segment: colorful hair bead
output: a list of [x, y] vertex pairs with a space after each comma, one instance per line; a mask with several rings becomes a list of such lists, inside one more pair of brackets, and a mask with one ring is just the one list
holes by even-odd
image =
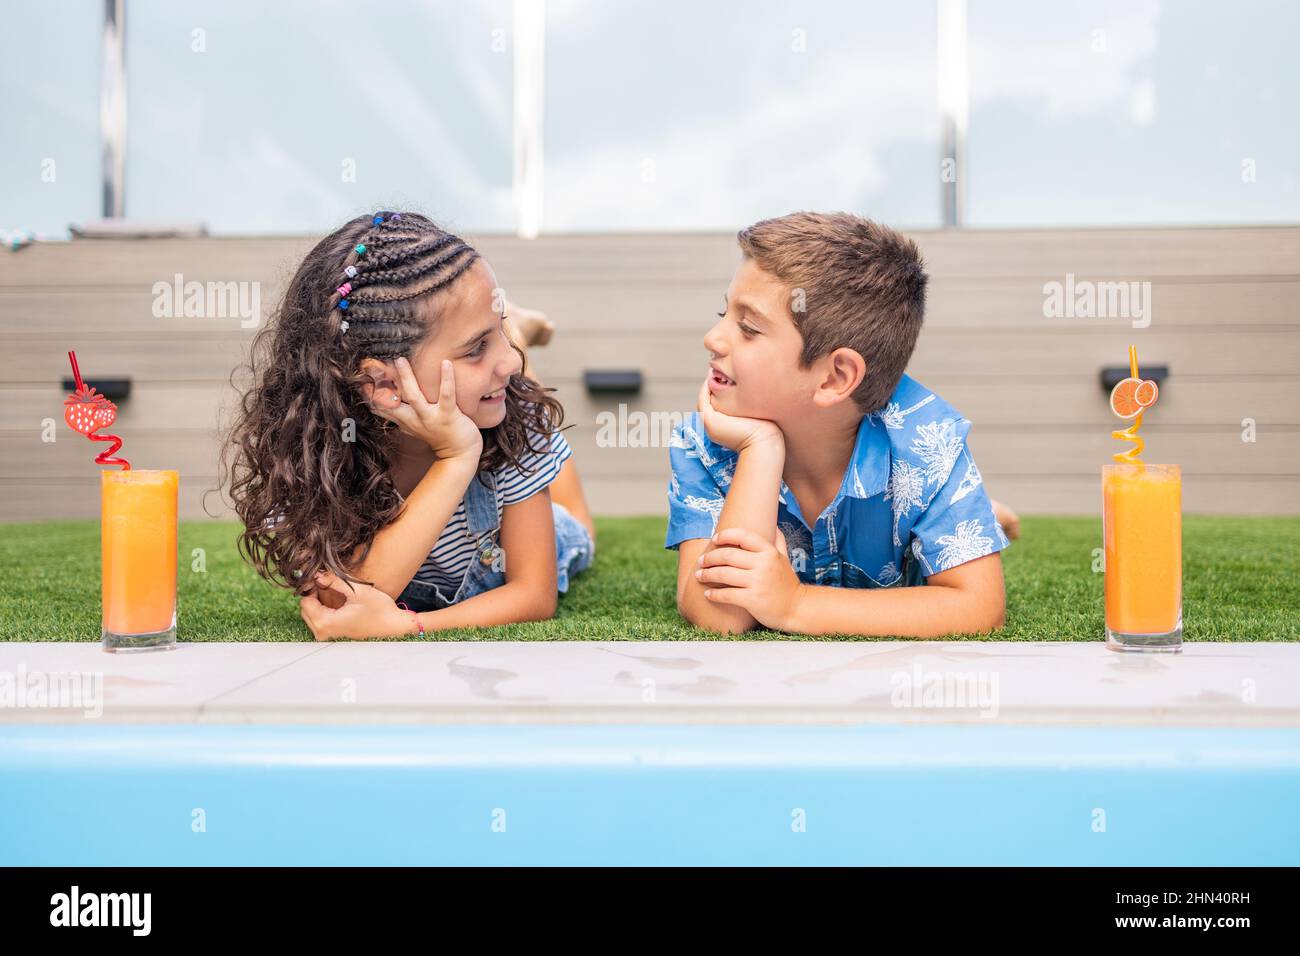
[[346, 299], [341, 299], [338, 305], [339, 308], [346, 311], [349, 308], [350, 304], [349, 300], [345, 298]]
[[340, 286], [336, 290], [340, 296], [347, 296], [351, 292], [352, 288], [351, 283], [345, 283]]
[[349, 323], [345, 320], [340, 322], [340, 328], [342, 333], [346, 333], [349, 327]]
[[401, 220], [401, 213], [393, 213], [389, 218], [389, 222]]
[[349, 278], [354, 278], [358, 275], [358, 271], [355, 266], [348, 265], [345, 269], [345, 275]]
[[363, 255], [366, 251], [366, 246], [363, 244], [358, 244], [354, 250], [358, 255]]
[[381, 215], [376, 215], [372, 221], [373, 225], [379, 225], [383, 224], [384, 220]]

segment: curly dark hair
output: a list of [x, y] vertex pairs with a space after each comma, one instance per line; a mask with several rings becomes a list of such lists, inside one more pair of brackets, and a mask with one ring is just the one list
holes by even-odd
[[[325, 569], [347, 582], [359, 581], [350, 572], [363, 563], [376, 533], [397, 517], [403, 507], [388, 470], [399, 441], [396, 423], [373, 413], [359, 388], [373, 379], [358, 370], [363, 358], [390, 360], [411, 356], [437, 326], [440, 296], [481, 257], [470, 245], [420, 214], [403, 212], [395, 219], [386, 211], [353, 219], [320, 241], [297, 268], [272, 319], [253, 339], [247, 363], [236, 368], [230, 380], [246, 368], [253, 381], [239, 403], [221, 450], [221, 479], [244, 526], [237, 548], [264, 579], [302, 595], [310, 591], [314, 574]], [[509, 463], [519, 467], [526, 451], [541, 452], [563, 421], [562, 405], [537, 383], [520, 372], [507, 385], [505, 420], [484, 432], [479, 474]], [[337, 288], [346, 280], [352, 284], [347, 311], [340, 310]], [[344, 276], [348, 266], [355, 266], [356, 277]], [[353, 434], [344, 433], [350, 418]]]

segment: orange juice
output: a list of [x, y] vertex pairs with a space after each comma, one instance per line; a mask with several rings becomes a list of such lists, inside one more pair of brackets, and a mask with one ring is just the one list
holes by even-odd
[[1149, 648], [1166, 646], [1171, 649], [1181, 646], [1181, 466], [1166, 464], [1116, 463], [1102, 466], [1105, 579], [1105, 619], [1108, 643]]
[[105, 648], [147, 646], [174, 643], [176, 607], [178, 473], [173, 470], [106, 470], [101, 472], [102, 513], [101, 518], [103, 637]]

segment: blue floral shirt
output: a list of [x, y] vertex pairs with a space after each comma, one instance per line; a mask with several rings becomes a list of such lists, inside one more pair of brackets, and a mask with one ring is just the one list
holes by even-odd
[[[945, 401], [905, 374], [885, 407], [862, 418], [849, 465], [837, 495], [811, 525], [801, 513], [797, 500], [782, 480], [777, 523], [785, 538], [790, 561], [801, 581], [809, 584], [869, 588], [923, 584], [927, 577], [1010, 546], [997, 520], [966, 442], [971, 423]], [[683, 541], [713, 535], [738, 459], [737, 453], [710, 440], [696, 411], [673, 431], [670, 442], [669, 520], [665, 546], [674, 549]]]

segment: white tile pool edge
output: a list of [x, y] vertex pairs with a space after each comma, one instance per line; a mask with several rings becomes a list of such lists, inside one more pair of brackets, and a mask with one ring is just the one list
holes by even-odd
[[511, 724], [672, 724], [1125, 725], [1207, 727], [1300, 727], [1300, 643], [1188, 643], [1181, 655], [1140, 656], [1114, 653], [1098, 643], [955, 641], [865, 642], [729, 641], [661, 642], [582, 641], [550, 642], [182, 643], [173, 651], [125, 655], [105, 654], [96, 643], [0, 643], [0, 680], [71, 674], [99, 681], [99, 708], [0, 705], [0, 725], [11, 724]]

